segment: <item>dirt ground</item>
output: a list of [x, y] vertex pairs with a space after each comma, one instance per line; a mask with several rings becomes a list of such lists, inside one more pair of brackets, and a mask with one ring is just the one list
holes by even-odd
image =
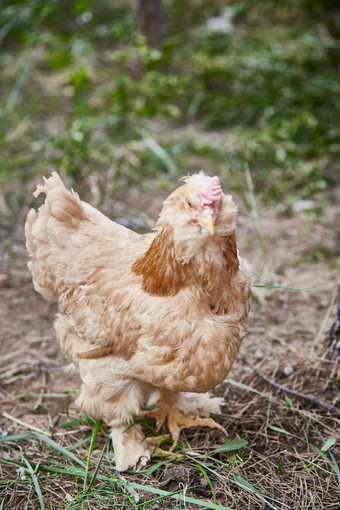
[[[335, 312], [334, 297], [339, 279], [339, 266], [336, 259], [328, 258], [323, 255], [340, 243], [339, 213], [335, 208], [329, 207], [324, 216], [322, 222], [316, 223], [310, 213], [302, 212], [290, 218], [278, 216], [267, 210], [260, 219], [267, 251], [266, 258], [261, 249], [251, 221], [244, 211], [239, 200], [240, 210], [238, 242], [241, 255], [253, 266], [252, 280], [257, 283], [297, 287], [323, 292], [329, 295], [292, 290], [254, 288], [254, 297], [247, 335], [242, 346], [241, 354], [264, 373], [289, 388], [294, 374], [300, 373], [298, 390], [315, 394], [321, 399], [333, 404], [340, 395], [327, 393], [323, 379], [319, 384], [315, 377], [308, 383], [313, 370], [325, 363], [326, 345], [326, 332], [332, 322]], [[53, 327], [53, 323], [56, 307], [43, 300], [33, 289], [30, 274], [26, 267], [28, 258], [25, 249], [21, 222], [11, 231], [2, 231], [1, 245], [0, 306], [0, 346], [1, 350], [0, 367], [0, 428], [2, 433], [11, 434], [29, 429], [42, 431], [57, 424], [66, 408], [69, 416], [76, 416], [77, 411], [73, 399], [61, 397], [68, 392], [75, 394], [80, 383], [76, 377], [68, 374], [62, 369], [68, 362], [60, 352]], [[229, 377], [234, 380], [252, 381], [254, 376], [251, 369], [244, 365], [239, 355]], [[161, 199], [148, 202], [143, 199], [146, 215], [155, 219], [161, 203]], [[329, 364], [329, 377], [340, 378], [339, 365]], [[42, 393], [61, 394], [59, 398], [43, 398]], [[129, 213], [129, 201], [121, 208], [123, 213]], [[270, 387], [263, 382], [263, 391], [270, 391]], [[339, 438], [339, 430], [333, 430], [333, 436]], [[240, 413], [247, 415], [247, 404]], [[256, 422], [253, 416], [248, 415], [248, 421]]]

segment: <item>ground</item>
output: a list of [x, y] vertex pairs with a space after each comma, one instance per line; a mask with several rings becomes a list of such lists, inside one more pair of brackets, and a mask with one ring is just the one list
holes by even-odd
[[[162, 51], [152, 49], [140, 31], [131, 0], [83, 0], [48, 2], [41, 0], [3, 0], [0, 12], [0, 366], [0, 510], [137, 508], [145, 510], [184, 508], [251, 509], [338, 509], [340, 480], [339, 459], [339, 364], [327, 358], [327, 333], [335, 314], [335, 298], [340, 272], [339, 178], [340, 142], [339, 34], [335, 32], [340, 0], [287, 2], [223, 0], [164, 0], [168, 28]], [[24, 246], [23, 227], [28, 209], [37, 203], [31, 196], [37, 182], [54, 170], [85, 199], [108, 214], [144, 231], [152, 228], [163, 201], [182, 175], [200, 170], [219, 175], [224, 189], [233, 193], [240, 209], [238, 240], [241, 255], [251, 264], [251, 282], [268, 287], [255, 287], [248, 333], [227, 381], [213, 391], [227, 400], [220, 416], [214, 417], [229, 431], [226, 439], [221, 431], [204, 429], [182, 431], [179, 447], [170, 455], [155, 454], [145, 470], [117, 475], [107, 428], [80, 413], [74, 404], [80, 381], [63, 370], [68, 361], [61, 355], [52, 324], [57, 309], [42, 300], [33, 290]], [[207, 28], [216, 17], [229, 23], [227, 31], [212, 32]], [[156, 436], [154, 422], [142, 422], [147, 435]], [[166, 451], [172, 446], [167, 439], [161, 446]], [[319, 291], [314, 294], [297, 288]]]
[[[33, 289], [24, 244], [21, 218], [11, 231], [2, 230], [2, 273], [0, 277], [0, 380], [2, 451], [1, 476], [4, 490], [3, 509], [36, 508], [107, 508], [108, 500], [123, 508], [219, 508], [248, 509], [265, 508], [338, 509], [340, 474], [337, 461], [340, 452], [339, 365], [327, 359], [326, 332], [334, 318], [338, 270], [336, 260], [328, 260], [323, 256], [324, 250], [338, 243], [337, 210], [329, 205], [320, 223], [306, 210], [289, 217], [280, 216], [270, 210], [260, 212], [260, 223], [266, 251], [262, 250], [250, 218], [244, 209], [240, 198], [235, 194], [240, 210], [238, 241], [241, 254], [253, 267], [252, 279], [253, 283], [316, 290], [321, 294], [291, 289], [253, 287], [254, 295], [247, 336], [227, 381], [213, 391], [220, 396], [225, 396], [226, 404], [221, 415], [215, 417], [228, 431], [228, 441], [220, 431], [204, 429], [184, 431], [175, 457], [156, 455], [141, 473], [116, 474], [107, 429], [97, 427], [79, 412], [74, 403], [80, 380], [64, 371], [67, 361], [60, 352], [53, 327], [56, 308], [43, 300]], [[152, 200], [146, 195], [137, 197], [147, 217], [155, 219], [163, 197]], [[286, 388], [318, 398], [318, 402], [283, 393], [255, 372], [253, 366], [264, 375]], [[136, 190], [131, 190], [116, 207], [125, 213], [136, 203]], [[144, 423], [148, 434], [155, 435], [152, 423]], [[93, 472], [96, 478], [92, 486]]]

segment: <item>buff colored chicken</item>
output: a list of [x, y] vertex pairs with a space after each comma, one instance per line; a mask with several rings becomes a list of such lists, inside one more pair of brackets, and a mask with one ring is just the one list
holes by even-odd
[[25, 226], [27, 246], [31, 259], [28, 265], [32, 273], [35, 288], [45, 299], [59, 303], [55, 327], [62, 351], [73, 362], [83, 382], [77, 402], [83, 411], [94, 418], [104, 420], [111, 428], [117, 470], [145, 466], [152, 452], [152, 444], [145, 439], [140, 425], [132, 425], [134, 417], [143, 415], [143, 406], [157, 394], [159, 406], [147, 413], [156, 418], [158, 427], [167, 419], [170, 431], [176, 443], [181, 429], [194, 426], [223, 427], [207, 416], [220, 410], [221, 400], [206, 393], [224, 380], [232, 365], [245, 333], [245, 324], [250, 304], [250, 286], [244, 271], [240, 268], [235, 237], [237, 209], [231, 197], [223, 194], [218, 177], [208, 177], [202, 172], [185, 178], [184, 183], [167, 198], [158, 219], [156, 233], [140, 235], [112, 221], [90, 205], [81, 201], [75, 192], [67, 190], [56, 171], [39, 186], [34, 194], [46, 193], [46, 200], [38, 212], [30, 209]]

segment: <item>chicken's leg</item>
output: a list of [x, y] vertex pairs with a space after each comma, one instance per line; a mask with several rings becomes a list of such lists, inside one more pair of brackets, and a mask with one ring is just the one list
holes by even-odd
[[163, 390], [159, 399], [160, 405], [156, 408], [145, 413], [147, 416], [156, 418], [157, 430], [159, 430], [167, 418], [169, 430], [173, 439], [174, 443], [173, 447], [175, 447], [178, 441], [181, 429], [204, 426], [221, 429], [227, 435], [226, 431], [219, 423], [208, 417], [202, 418], [202, 416], [209, 416], [210, 413], [219, 413], [220, 407], [225, 402], [222, 398], [212, 397], [207, 393], [203, 394], [187, 393], [179, 393]]
[[139, 425], [133, 425], [129, 427], [127, 424], [122, 424], [112, 428], [111, 435], [115, 455], [116, 469], [119, 471], [125, 471], [131, 467], [138, 469], [145, 466], [150, 457], [152, 449], [149, 448], [147, 441], [144, 437], [142, 429]]
[[[133, 417], [139, 414], [141, 405], [145, 400], [150, 392], [149, 387], [137, 381], [116, 378], [114, 372], [110, 373], [105, 365], [105, 360], [81, 360], [80, 367], [83, 377], [87, 381], [83, 385], [77, 403], [84, 412], [94, 418], [104, 420], [111, 428], [111, 435], [115, 456], [117, 471], [124, 471], [130, 468], [139, 468], [145, 465], [150, 457], [152, 448], [145, 439], [141, 426], [133, 423]], [[95, 366], [101, 363], [103, 370], [101, 370]]]

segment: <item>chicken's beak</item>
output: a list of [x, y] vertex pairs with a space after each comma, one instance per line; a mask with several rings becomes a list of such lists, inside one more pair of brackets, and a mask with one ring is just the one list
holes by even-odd
[[202, 225], [209, 233], [210, 235], [214, 235], [215, 229], [215, 221], [213, 217], [214, 216], [209, 215], [203, 220]]

